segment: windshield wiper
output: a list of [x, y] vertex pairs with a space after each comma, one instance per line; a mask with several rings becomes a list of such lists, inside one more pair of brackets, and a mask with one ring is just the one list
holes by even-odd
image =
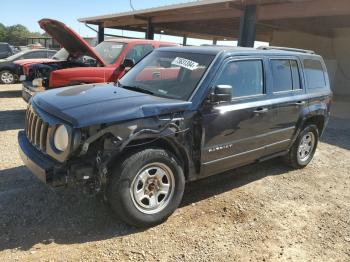
[[151, 91], [141, 88], [137, 86], [128, 86], [120, 84], [120, 82], [118, 82], [118, 86], [122, 88], [123, 88], [134, 91], [144, 93], [151, 95], [153, 95], [155, 94]]

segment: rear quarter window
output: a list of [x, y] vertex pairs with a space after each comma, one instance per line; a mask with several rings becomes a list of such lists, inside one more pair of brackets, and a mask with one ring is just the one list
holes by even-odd
[[311, 59], [305, 59], [304, 62], [304, 67], [307, 84], [309, 89], [319, 89], [324, 88], [327, 86], [325, 77], [325, 73], [321, 63], [320, 61]]

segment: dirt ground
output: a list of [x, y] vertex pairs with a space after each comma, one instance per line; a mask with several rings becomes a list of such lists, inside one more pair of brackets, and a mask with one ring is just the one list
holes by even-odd
[[181, 206], [164, 224], [142, 231], [127, 225], [115, 219], [107, 207], [94, 198], [69, 190], [52, 190], [32, 176], [20, 159], [17, 149], [17, 131], [23, 128], [24, 111], [26, 106], [20, 96], [20, 85], [0, 87], [0, 261], [63, 261], [72, 260], [105, 261], [109, 260], [162, 261], [350, 261], [350, 103], [338, 102], [334, 104], [333, 115], [313, 161], [306, 169], [293, 171], [278, 160], [273, 160], [260, 164], [255, 164], [187, 185], [186, 192]]

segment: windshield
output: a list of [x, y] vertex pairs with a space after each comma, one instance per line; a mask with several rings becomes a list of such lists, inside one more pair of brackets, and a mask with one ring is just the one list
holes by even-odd
[[106, 64], [111, 65], [109, 64], [114, 64], [117, 59], [122, 51], [125, 45], [124, 43], [114, 42], [108, 41], [106, 41], [101, 43], [95, 47], [96, 52], [99, 54]]
[[63, 48], [59, 50], [52, 58], [52, 59], [57, 60], [67, 60], [69, 55], [69, 53]]
[[147, 56], [127, 73], [119, 82], [122, 87], [140, 91], [143, 90], [147, 93], [151, 93], [157, 96], [182, 100], [188, 100], [211, 63], [215, 56], [211, 55], [203, 54], [177, 52], [161, 51], [156, 51]]

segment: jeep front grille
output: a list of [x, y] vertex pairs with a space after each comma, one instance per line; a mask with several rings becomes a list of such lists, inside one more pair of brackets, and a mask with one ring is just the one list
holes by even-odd
[[33, 106], [29, 106], [26, 112], [25, 127], [25, 132], [28, 139], [32, 144], [40, 150], [44, 152], [46, 152], [47, 135], [49, 125], [42, 120], [34, 111], [32, 107]]

